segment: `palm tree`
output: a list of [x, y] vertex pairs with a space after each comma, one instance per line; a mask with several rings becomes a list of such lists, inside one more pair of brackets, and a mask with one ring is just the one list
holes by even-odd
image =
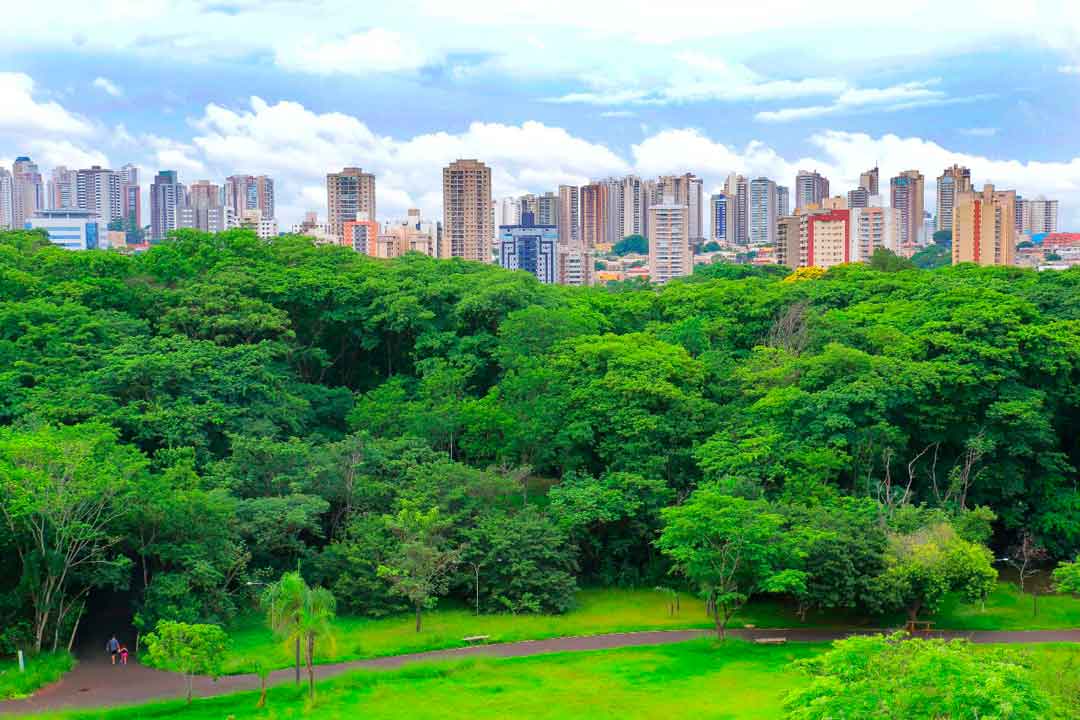
[[305, 598], [301, 624], [301, 631], [306, 641], [306, 661], [309, 679], [309, 696], [314, 699], [315, 690], [314, 679], [314, 653], [316, 641], [319, 637], [327, 637], [331, 631], [331, 622], [335, 616], [336, 600], [330, 591], [322, 587], [308, 588]]
[[288, 572], [283, 575], [278, 582], [269, 586], [264, 595], [264, 603], [268, 608], [268, 623], [274, 634], [295, 645], [295, 659], [296, 685], [300, 681], [301, 643], [305, 604], [309, 589], [299, 572]]

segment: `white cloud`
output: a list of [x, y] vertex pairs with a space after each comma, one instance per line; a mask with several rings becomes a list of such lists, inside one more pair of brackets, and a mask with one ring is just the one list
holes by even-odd
[[100, 89], [109, 95], [115, 97], [119, 97], [124, 94], [122, 89], [107, 78], [99, 76], [92, 83], [93, 87]]
[[607, 118], [628, 118], [636, 116], [635, 111], [625, 110], [616, 110], [614, 111], [605, 111], [600, 113], [600, 117]]
[[0, 112], [0, 132], [32, 132], [38, 135], [54, 133], [82, 136], [90, 134], [93, 129], [89, 122], [77, 115], [67, 110], [55, 101], [40, 101], [34, 99], [35, 84], [31, 77], [22, 73], [0, 72], [0, 104], [3, 108]]
[[289, 69], [325, 75], [331, 74], [364, 75], [374, 73], [408, 71], [419, 69], [430, 61], [422, 49], [409, 38], [397, 32], [381, 28], [373, 28], [364, 32], [326, 39], [320, 35], [307, 34], [296, 41], [281, 45], [276, 49], [275, 60], [279, 66]]
[[1080, 65], [1063, 65], [1058, 68], [1059, 72], [1065, 74], [1069, 74], [1080, 75]]
[[776, 123], [855, 111], [873, 110], [880, 112], [887, 112], [926, 106], [975, 101], [984, 97], [948, 98], [945, 92], [934, 88], [941, 82], [939, 78], [908, 82], [882, 88], [849, 88], [838, 95], [834, 101], [826, 105], [805, 106], [758, 112], [754, 116], [756, 120]]
[[630, 171], [630, 165], [606, 147], [575, 137], [563, 129], [532, 121], [516, 125], [475, 122], [461, 133], [439, 132], [402, 139], [377, 135], [356, 117], [338, 113], [317, 113], [296, 102], [268, 103], [256, 96], [245, 110], [235, 110], [211, 104], [194, 124], [196, 133], [190, 144], [163, 145], [156, 153], [176, 152], [171, 158], [200, 164], [211, 177], [223, 177], [234, 172], [265, 172], [276, 177], [280, 220], [284, 226], [299, 219], [305, 210], [316, 209], [325, 214], [324, 174], [348, 165], [357, 165], [378, 175], [378, 215], [384, 219], [403, 214], [409, 207], [419, 207], [431, 217], [441, 213], [441, 167], [457, 158], [477, 157], [492, 167], [495, 195], [505, 195], [540, 189], [552, 189], [560, 183], [583, 183], [592, 177]]
[[836, 96], [850, 89], [847, 81], [836, 78], [771, 79], [740, 63], [733, 63], [718, 57], [699, 52], [687, 51], [675, 54], [672, 60], [671, 71], [652, 84], [638, 82], [627, 85], [603, 75], [589, 74], [581, 78], [590, 89], [547, 99], [551, 102], [567, 104], [616, 105], [660, 105], [708, 101], [765, 101], [817, 96]]

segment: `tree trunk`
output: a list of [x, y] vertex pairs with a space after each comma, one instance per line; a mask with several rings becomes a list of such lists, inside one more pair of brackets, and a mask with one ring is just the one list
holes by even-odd
[[260, 677], [261, 683], [260, 691], [260, 696], [256, 707], [261, 708], [265, 707], [266, 703], [267, 693], [267, 685], [266, 676], [264, 675]]
[[301, 678], [301, 642], [299, 634], [298, 634], [295, 640], [295, 684], [299, 685]]
[[186, 700], [187, 704], [190, 704], [192, 700], [193, 675], [189, 673], [185, 675], [186, 681]]
[[309, 697], [313, 700], [315, 695], [315, 691], [313, 662], [313, 658], [315, 642], [315, 634], [309, 633], [307, 637], [307, 655], [306, 660], [309, 679]]
[[720, 641], [726, 641], [726, 619], [722, 619], [721, 613], [718, 608], [714, 614], [715, 622], [715, 626], [717, 637]]
[[415, 629], [417, 633], [421, 632], [421, 604], [416, 602], [415, 607]]
[[72, 650], [74, 642], [81, 619], [83, 612], [80, 612], [75, 621], [73, 625], [72, 631], [70, 635], [69, 640], [67, 647], [67, 651], [70, 653]]

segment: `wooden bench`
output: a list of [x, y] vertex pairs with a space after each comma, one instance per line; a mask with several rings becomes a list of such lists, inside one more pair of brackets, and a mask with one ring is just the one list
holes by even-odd
[[474, 636], [470, 636], [463, 638], [463, 641], [470, 645], [474, 645], [480, 643], [484, 643], [491, 637], [488, 635], [478, 635]]
[[787, 637], [765, 637], [761, 638], [756, 638], [753, 643], [765, 645], [773, 645], [786, 644], [787, 641]]
[[928, 634], [932, 632], [934, 624], [932, 621], [907, 621], [906, 630], [909, 634], [914, 635], [918, 633]]

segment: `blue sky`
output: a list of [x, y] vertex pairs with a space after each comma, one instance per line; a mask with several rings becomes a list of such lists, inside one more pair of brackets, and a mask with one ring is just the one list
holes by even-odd
[[790, 185], [798, 168], [817, 168], [829, 176], [835, 191], [848, 190], [863, 170], [878, 162], [884, 176], [917, 167], [932, 181], [953, 160], [971, 166], [976, 183], [991, 182], [1031, 197], [1041, 194], [1061, 199], [1063, 229], [1080, 228], [1080, 2], [940, 2], [917, 0], [891, 7], [844, 1], [813, 3], [759, 0], [752, 3], [547, 0], [543, 3], [483, 0], [363, 2], [268, 0], [168, 0], [63, 2], [8, 8], [0, 38], [0, 163], [28, 153], [43, 166], [139, 163], [147, 180], [159, 168], [178, 169], [184, 181], [266, 171], [278, 180], [279, 219], [287, 226], [309, 208], [324, 212], [323, 175], [348, 164], [377, 172], [379, 216], [389, 219], [414, 206], [433, 216], [441, 212], [441, 165], [457, 157], [479, 157], [493, 167], [496, 195], [543, 190], [617, 173], [697, 172], [714, 189], [728, 172], [763, 174]]

